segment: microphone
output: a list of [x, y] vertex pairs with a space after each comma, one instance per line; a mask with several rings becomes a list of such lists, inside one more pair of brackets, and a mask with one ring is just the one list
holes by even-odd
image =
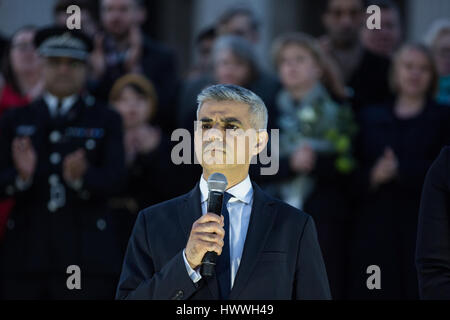
[[[221, 214], [224, 193], [228, 184], [226, 177], [220, 173], [213, 173], [208, 179], [208, 188], [209, 192], [208, 195], [207, 212], [215, 213], [220, 216]], [[200, 270], [200, 274], [204, 277], [211, 277], [214, 275], [215, 265], [216, 265], [217, 253], [213, 251], [208, 251], [203, 257], [201, 266]]]

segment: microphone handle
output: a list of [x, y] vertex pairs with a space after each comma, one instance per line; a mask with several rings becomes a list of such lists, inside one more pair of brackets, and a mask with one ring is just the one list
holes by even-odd
[[[203, 257], [201, 266], [200, 270], [200, 274], [204, 277], [211, 277], [214, 275], [216, 262], [217, 258], [217, 253], [213, 251], [208, 251]], [[221, 214], [223, 198], [223, 193], [221, 192], [211, 190], [209, 191], [207, 212], [215, 213], [220, 216]]]

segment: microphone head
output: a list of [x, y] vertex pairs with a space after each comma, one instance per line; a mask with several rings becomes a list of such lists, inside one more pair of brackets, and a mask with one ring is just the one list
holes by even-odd
[[209, 191], [217, 191], [223, 193], [224, 193], [228, 184], [226, 177], [223, 174], [219, 173], [214, 173], [209, 176], [209, 177], [207, 182]]

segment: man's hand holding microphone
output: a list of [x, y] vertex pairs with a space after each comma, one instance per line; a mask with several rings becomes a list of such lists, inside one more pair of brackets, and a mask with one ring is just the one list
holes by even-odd
[[217, 256], [221, 254], [224, 243], [225, 231], [224, 217], [221, 213], [224, 193], [228, 184], [226, 177], [220, 173], [212, 173], [208, 179], [208, 202], [207, 213], [195, 221], [193, 224], [186, 248], [185, 252], [187, 261], [192, 269], [202, 266], [200, 273], [204, 276], [209, 277], [213, 275], [216, 262]]

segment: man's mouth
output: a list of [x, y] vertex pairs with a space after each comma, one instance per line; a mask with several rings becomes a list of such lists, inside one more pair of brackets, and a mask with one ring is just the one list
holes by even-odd
[[219, 147], [206, 147], [204, 151], [204, 153], [209, 153], [214, 151], [215, 152], [221, 152], [225, 153], [225, 150], [223, 148]]

